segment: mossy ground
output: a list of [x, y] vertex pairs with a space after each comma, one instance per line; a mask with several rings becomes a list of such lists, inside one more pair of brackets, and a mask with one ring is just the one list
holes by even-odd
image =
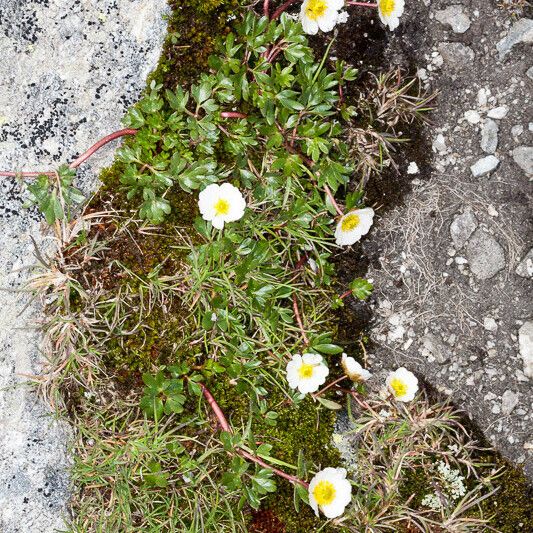
[[[170, 0], [169, 33], [159, 65], [150, 78], [172, 89], [178, 84], [188, 85], [207, 68], [207, 59], [212, 50], [216, 38], [230, 31], [232, 17], [239, 6], [238, 0], [198, 0], [188, 1]], [[320, 409], [309, 398], [297, 406], [287, 403], [286, 396], [274, 390], [268, 397], [269, 409], [279, 412], [276, 426], [256, 421], [252, 430], [257, 437], [273, 445], [272, 456], [295, 465], [300, 449], [311, 464], [332, 466], [340, 465], [339, 452], [330, 444], [336, 415], [331, 411]], [[132, 337], [123, 344], [109, 344], [105, 363], [121, 383], [127, 383], [129, 388], [142, 388], [141, 373], [157, 365], [173, 363], [187, 355], [174, 352], [175, 335], [182, 335], [185, 315], [178, 302], [175, 307], [165, 311], [158, 309], [143, 324], [143, 334]], [[163, 273], [171, 274], [177, 272], [184, 254], [175, 248], [172, 236], [174, 227], [190, 228], [197, 213], [195, 197], [176, 188], [168, 196], [173, 208], [172, 214], [158, 230], [157, 234], [136, 239], [136, 247], [126, 237], [109, 251], [109, 261], [117, 260], [140, 277], [146, 276], [157, 266], [164, 262]], [[298, 515], [294, 510], [292, 485], [280, 480], [277, 491], [265, 500], [261, 512], [250, 514], [250, 532], [282, 531], [297, 533], [313, 531], [325, 523], [316, 519], [310, 508], [304, 507]], [[533, 521], [526, 481], [518, 471], [508, 469], [504, 475], [502, 489], [496, 499], [486, 503], [486, 512], [496, 514], [493, 525], [504, 532], [533, 530]], [[121, 167], [116, 163], [100, 175], [103, 185], [91, 208], [96, 211], [109, 208], [130, 214], [132, 207], [120, 187]], [[339, 312], [338, 340], [351, 352], [357, 352], [369, 315], [363, 303]], [[211, 384], [213, 394], [235, 427], [246, 425], [249, 411], [248, 400], [236, 393], [234, 387], [227, 380]], [[363, 275], [367, 265], [355, 250], [336, 260], [340, 280]], [[418, 474], [406, 479], [405, 494], [421, 493], [427, 486], [427, 477]], [[109, 275], [109, 287], [120, 286], [122, 280], [103, 268], [94, 276]], [[101, 238], [114, 228], [101, 228]], [[521, 529], [517, 529], [519, 523], [526, 525]]]

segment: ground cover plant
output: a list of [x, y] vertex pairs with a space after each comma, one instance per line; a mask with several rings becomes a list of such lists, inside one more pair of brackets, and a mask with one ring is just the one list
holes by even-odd
[[[337, 246], [351, 246], [368, 232], [375, 212], [365, 201], [363, 186], [381, 166], [391, 144], [383, 134], [371, 150], [366, 150], [360, 116], [370, 102], [350, 98], [349, 84], [358, 78], [353, 67], [315, 55], [305, 36], [338, 21], [341, 4], [335, 2], [322, 27], [317, 11], [324, 2], [303, 3], [301, 21], [270, 9], [271, 18], [250, 9], [235, 10], [231, 31], [220, 38], [206, 66], [191, 83], [168, 83], [168, 63], [153, 77], [143, 99], [125, 116], [122, 134], [129, 136], [117, 153], [116, 164], [103, 175], [104, 188], [81, 215], [71, 216], [80, 193], [72, 187], [74, 164], [38, 178], [28, 190], [55, 228], [62, 252], [55, 258], [42, 258], [42, 272], [32, 282], [46, 296], [49, 319], [46, 324], [51, 370], [41, 378], [41, 390], [52, 402], [68, 411], [77, 427], [73, 531], [490, 531], [501, 472], [477, 449], [453, 408], [427, 399], [415, 376], [405, 369], [373, 377], [364, 366], [365, 339], [340, 343], [336, 317], [346, 298], [365, 299], [372, 293], [372, 282], [356, 276], [346, 288], [337, 286], [332, 257]], [[399, 84], [391, 74], [377, 78], [376, 93], [388, 95], [385, 87], [394, 87], [391, 106], [379, 99], [379, 118], [394, 131], [395, 117], [416, 116], [428, 101], [408, 94], [413, 83]], [[336, 412], [344, 408], [346, 425], [335, 430]], [[367, 163], [356, 154], [371, 153]]]

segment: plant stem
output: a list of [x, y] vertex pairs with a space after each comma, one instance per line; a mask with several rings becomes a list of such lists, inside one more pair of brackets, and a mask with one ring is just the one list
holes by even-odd
[[[304, 481], [279, 469], [273, 467], [258, 457], [242, 449], [235, 449], [236, 453], [249, 460], [261, 466], [270, 470], [279, 476], [295, 484], [299, 484], [307, 489], [309, 485]], [[222, 410], [211, 393], [204, 384], [199, 383], [204, 397], [213, 411], [222, 429], [229, 433], [233, 433], [233, 432]]]
[[264, 15], [265, 17], [269, 18], [269, 0], [264, 0], [263, 9]]
[[[92, 156], [98, 150], [110, 142], [118, 138], [128, 135], [135, 135], [138, 130], [134, 129], [122, 129], [106, 136], [92, 146], [69, 165], [69, 168], [75, 169]], [[24, 177], [28, 178], [33, 177], [37, 177], [41, 175], [55, 176], [57, 172], [52, 172], [48, 171], [44, 172], [4, 172], [0, 172], [0, 176], [5, 177]]]
[[247, 118], [248, 116], [247, 114], [239, 112], [238, 112], [225, 111], [220, 114], [222, 118]]
[[338, 297], [341, 299], [343, 299], [352, 294], [352, 290], [349, 290], [347, 291]]
[[324, 189], [332, 204], [339, 215], [342, 216], [344, 215], [343, 211], [341, 210], [336, 201], [332, 193], [332, 192], [327, 184], [324, 184]]
[[274, 12], [271, 18], [273, 20], [277, 19], [288, 7], [297, 1], [298, 0], [288, 0], [283, 4], [276, 10]]
[[330, 388], [336, 385], [342, 381], [349, 378], [347, 377], [349, 376], [344, 375], [339, 378], [325, 386], [325, 387], [312, 395], [315, 398], [321, 395], [325, 392]]
[[296, 319], [303, 338], [305, 345], [309, 345], [309, 340], [306, 334], [304, 327], [299, 310], [295, 294], [293, 294], [293, 308]]
[[348, 0], [347, 5], [356, 6], [366, 7], [377, 8], [379, 4], [360, 2]]

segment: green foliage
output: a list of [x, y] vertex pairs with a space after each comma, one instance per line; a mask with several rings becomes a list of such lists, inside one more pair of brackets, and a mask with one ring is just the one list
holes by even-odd
[[76, 188], [72, 185], [76, 174], [75, 169], [71, 169], [66, 165], [62, 165], [57, 171], [54, 176], [42, 175], [38, 176], [34, 182], [29, 184], [27, 188], [30, 194], [29, 202], [25, 206], [36, 205], [44, 215], [48, 224], [52, 224], [58, 220], [70, 219], [72, 207], [84, 201], [84, 195]]
[[[202, 75], [188, 90], [181, 87], [169, 91], [153, 80], [146, 95], [125, 117], [124, 126], [139, 128], [139, 133], [118, 152], [119, 160], [125, 164], [121, 182], [127, 190], [128, 198], [141, 197], [140, 216], [159, 224], [172, 207], [164, 196], [175, 183], [188, 193], [227, 178], [251, 192], [256, 202], [266, 202], [288, 211], [285, 217], [304, 227], [309, 225], [324, 202], [319, 194], [306, 198], [313, 182], [320, 187], [327, 185], [334, 191], [347, 183], [351, 170], [346, 163], [347, 147], [341, 138], [342, 129], [336, 118], [339, 80], [346, 81], [355, 78], [355, 71], [339, 63], [337, 72], [327, 73], [323, 63], [316, 62], [298, 23], [284, 15], [278, 23], [248, 13], [235, 34], [231, 33], [218, 45], [218, 54], [210, 57], [211, 73]], [[282, 185], [292, 178], [298, 187], [298, 195], [282, 193]], [[236, 111], [243, 115], [232, 118], [225, 117], [224, 113]]]
[[362, 278], [357, 278], [351, 282], [350, 286], [353, 296], [361, 300], [365, 300], [372, 294], [373, 288], [373, 284], [367, 280]]

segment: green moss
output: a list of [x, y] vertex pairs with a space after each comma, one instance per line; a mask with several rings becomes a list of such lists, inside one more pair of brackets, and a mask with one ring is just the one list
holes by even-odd
[[[265, 418], [256, 417], [252, 426], [253, 435], [261, 442], [267, 442], [273, 445], [271, 456], [293, 465], [297, 465], [299, 452], [302, 452], [309, 470], [318, 470], [326, 466], [342, 466], [340, 455], [332, 443], [332, 436], [336, 417], [335, 412], [321, 408], [309, 398], [296, 405], [288, 401], [286, 396], [278, 389], [269, 391], [267, 399], [268, 409], [278, 413], [276, 426], [270, 425]], [[278, 489], [264, 501], [262, 509], [272, 514], [284, 527], [287, 533], [311, 532], [324, 525], [324, 521], [316, 517], [310, 507], [301, 504], [299, 514], [295, 510], [293, 500], [293, 486], [284, 480], [278, 480]], [[246, 426], [249, 414], [249, 400], [227, 381], [211, 384], [211, 389], [219, 404], [235, 427]], [[326, 527], [320, 531], [333, 531], [333, 528]]]
[[485, 516], [492, 516], [490, 525], [503, 533], [512, 533], [518, 531], [533, 531], [533, 489], [521, 469], [515, 467], [500, 459], [499, 466], [505, 468], [504, 474], [498, 480], [499, 492], [491, 498], [486, 500], [482, 503], [482, 511]]

